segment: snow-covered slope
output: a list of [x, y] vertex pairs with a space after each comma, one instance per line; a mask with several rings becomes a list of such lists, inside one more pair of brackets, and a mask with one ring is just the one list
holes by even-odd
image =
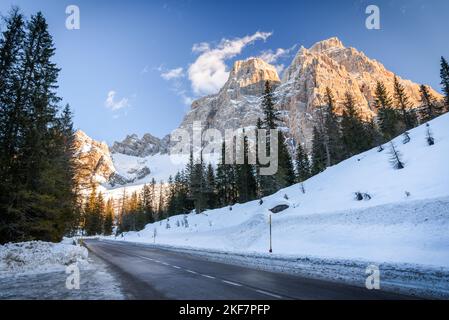
[[[282, 203], [290, 206], [287, 210], [273, 215], [273, 251], [278, 254], [327, 258], [352, 259], [381, 262], [408, 263], [449, 267], [449, 130], [449, 113], [430, 122], [430, 127], [435, 137], [435, 145], [429, 146], [426, 141], [427, 126], [423, 125], [410, 131], [411, 142], [404, 145], [400, 136], [393, 141], [403, 156], [405, 168], [397, 171], [391, 167], [388, 144], [383, 152], [374, 149], [349, 159], [306, 181], [303, 185], [305, 194], [300, 184], [292, 186], [263, 199], [263, 205], [257, 201], [214, 210], [210, 210], [198, 215], [174, 216], [167, 220], [148, 225], [143, 231], [126, 233], [120, 240], [153, 243], [154, 229], [157, 234], [156, 243], [178, 246], [241, 252], [268, 252], [268, 220], [271, 208]], [[367, 193], [371, 196], [370, 200], [356, 201], [355, 192]]]

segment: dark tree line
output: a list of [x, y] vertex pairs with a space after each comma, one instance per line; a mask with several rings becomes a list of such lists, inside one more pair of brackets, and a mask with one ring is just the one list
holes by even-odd
[[5, 19], [4, 28], [0, 37], [0, 242], [34, 240], [59, 241], [63, 235], [75, 231], [78, 221], [77, 196], [74, 191], [73, 138], [72, 114], [68, 105], [62, 110], [60, 104], [61, 98], [57, 95], [59, 69], [53, 61], [55, 49], [52, 37], [49, 32], [46, 20], [40, 11], [27, 20], [16, 8]]

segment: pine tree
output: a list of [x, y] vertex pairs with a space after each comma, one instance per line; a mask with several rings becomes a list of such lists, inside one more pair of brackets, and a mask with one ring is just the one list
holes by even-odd
[[263, 123], [265, 129], [269, 130], [270, 129], [277, 129], [280, 121], [279, 112], [275, 107], [274, 99], [272, 89], [269, 81], [265, 81], [265, 90], [262, 103], [262, 108], [264, 115], [264, 119]]
[[165, 210], [166, 198], [164, 192], [164, 185], [163, 181], [160, 181], [159, 186], [158, 200], [157, 211], [157, 216], [156, 221], [160, 220], [165, 218]]
[[296, 166], [297, 182], [300, 183], [305, 181], [310, 178], [311, 174], [311, 171], [309, 158], [307, 154], [300, 143], [298, 143], [296, 153]]
[[312, 149], [312, 162], [311, 175], [315, 175], [325, 170], [327, 166], [326, 163], [326, 152], [323, 135], [315, 126], [313, 130]]
[[238, 202], [243, 203], [256, 199], [256, 192], [257, 184], [255, 176], [255, 167], [249, 163], [249, 155], [248, 138], [243, 131], [243, 145], [244, 163], [236, 166], [236, 180], [238, 196]]
[[446, 111], [449, 112], [449, 65], [447, 61], [444, 57], [441, 57], [441, 68], [440, 72], [442, 89], [445, 96], [445, 100]]
[[102, 194], [97, 192], [96, 186], [93, 185], [89, 196], [85, 206], [84, 213], [84, 228], [86, 235], [91, 236], [98, 235], [103, 232], [103, 222], [104, 206], [104, 202]]
[[13, 240], [20, 241], [35, 239], [50, 241], [59, 241], [64, 234], [68, 234], [75, 225], [73, 221], [76, 219], [73, 171], [70, 154], [72, 137], [68, 132], [73, 130], [70, 115], [65, 110], [60, 117], [59, 98], [56, 91], [59, 69], [52, 61], [55, 51], [52, 38], [48, 31], [48, 26], [42, 14], [39, 13], [31, 17], [25, 32], [18, 14], [13, 14], [7, 31], [3, 34], [0, 46], [0, 86], [3, 87], [0, 94], [1, 111], [0, 122], [0, 143], [2, 151], [0, 158], [0, 174], [2, 181], [0, 204], [3, 217], [9, 221], [1, 241]]
[[420, 85], [420, 91], [422, 107], [420, 114], [421, 120], [423, 122], [427, 122], [433, 119], [441, 114], [441, 110], [440, 109], [437, 105], [437, 103], [435, 99], [430, 92], [428, 87], [424, 85]]
[[405, 130], [409, 130], [415, 127], [417, 123], [416, 115], [412, 109], [409, 100], [409, 98], [406, 93], [404, 86], [400, 83], [398, 78], [399, 77], [395, 76], [394, 81], [394, 96], [397, 110], [400, 110], [402, 120], [405, 125]]
[[401, 158], [402, 158], [402, 156], [393, 142], [391, 140], [390, 145], [390, 162], [394, 169], [395, 169], [399, 170], [404, 169], [405, 165]]
[[342, 138], [346, 153], [348, 157], [355, 155], [367, 150], [371, 147], [371, 140], [367, 132], [365, 125], [362, 121], [356, 109], [355, 102], [352, 95], [348, 92], [347, 92], [345, 97], [343, 114], [341, 123], [342, 133]]
[[281, 188], [286, 187], [294, 183], [294, 172], [292, 160], [287, 147], [284, 134], [278, 130], [278, 125], [281, 121], [279, 111], [275, 108], [272, 90], [269, 82], [267, 80], [265, 87], [265, 92], [262, 103], [262, 109], [264, 114], [264, 118], [262, 122], [257, 124], [267, 131], [266, 137], [258, 137], [258, 139], [266, 139], [266, 153], [271, 155], [270, 136], [272, 134], [270, 130], [276, 130], [278, 137], [277, 153], [278, 161], [278, 169], [276, 173], [270, 176], [268, 175], [262, 176], [258, 174], [260, 183], [260, 192], [261, 196], [265, 196], [275, 192]]
[[211, 163], [209, 163], [207, 167], [205, 175], [206, 175], [206, 186], [207, 208], [209, 209], [213, 209], [217, 207], [217, 198], [216, 189], [215, 172], [213, 167]]
[[404, 129], [400, 121], [398, 112], [393, 107], [393, 103], [391, 98], [384, 84], [380, 80], [377, 84], [375, 94], [375, 100], [374, 105], [378, 112], [377, 117], [380, 130], [382, 134], [386, 141], [390, 140], [397, 136]]
[[341, 134], [340, 125], [336, 113], [336, 105], [333, 93], [331, 89], [328, 87], [326, 88], [325, 99], [326, 107], [324, 119], [324, 125], [323, 132], [325, 133], [324, 138], [324, 145], [326, 152], [326, 166], [331, 166], [336, 164], [343, 160], [344, 156], [344, 151], [342, 139]]
[[154, 221], [154, 195], [155, 181], [153, 177], [152, 183], [149, 185], [145, 184], [142, 190], [141, 197], [141, 202], [142, 210], [145, 216], [145, 222], [148, 223], [153, 223]]
[[278, 152], [278, 170], [275, 176], [277, 184], [277, 188], [280, 189], [293, 185], [295, 182], [295, 174], [293, 162], [287, 145], [285, 136], [283, 132], [279, 131]]
[[106, 204], [104, 215], [103, 228], [103, 234], [107, 236], [112, 234], [114, 221], [114, 210], [113, 199], [109, 199]]
[[191, 195], [194, 202], [196, 214], [202, 213], [206, 209], [207, 205], [207, 199], [205, 195], [206, 187], [206, 183], [205, 168], [203, 160], [202, 153], [198, 162], [194, 164], [193, 171], [190, 184], [191, 190]]

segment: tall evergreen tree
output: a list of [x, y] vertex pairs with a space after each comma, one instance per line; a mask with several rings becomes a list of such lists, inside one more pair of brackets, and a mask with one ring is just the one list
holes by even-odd
[[446, 111], [448, 111], [449, 113], [449, 65], [447, 61], [444, 57], [441, 57], [441, 68], [440, 72], [442, 89], [445, 96], [445, 100]]
[[427, 122], [433, 119], [441, 114], [441, 111], [437, 104], [437, 102], [430, 92], [428, 87], [424, 85], [420, 85], [421, 104], [422, 103], [421, 109], [420, 116], [422, 122]]
[[236, 180], [238, 196], [238, 200], [241, 204], [255, 199], [256, 197], [256, 188], [255, 167], [249, 163], [249, 158], [248, 154], [249, 152], [248, 143], [248, 139], [246, 135], [244, 135], [243, 140], [243, 147], [244, 163], [236, 166]]
[[396, 107], [400, 111], [403, 123], [405, 124], [405, 130], [409, 130], [413, 128], [417, 125], [417, 119], [416, 115], [412, 109], [412, 107], [409, 101], [409, 98], [406, 93], [403, 85], [399, 81], [398, 77], [395, 75], [394, 82], [394, 95]]
[[107, 236], [112, 234], [113, 227], [114, 223], [114, 210], [113, 199], [108, 199], [107, 203], [106, 204], [104, 215], [103, 228], [103, 234]]
[[270, 82], [266, 80], [265, 85], [265, 90], [262, 102], [262, 108], [264, 115], [263, 125], [265, 129], [278, 129], [278, 124], [281, 120], [280, 119], [280, 115], [278, 110], [276, 110], [275, 105], [272, 89]]
[[367, 133], [365, 126], [359, 115], [355, 105], [355, 102], [352, 96], [348, 91], [345, 96], [344, 107], [342, 119], [341, 123], [342, 133], [342, 138], [346, 153], [348, 157], [355, 155], [364, 151], [371, 147], [371, 140]]
[[319, 131], [317, 127], [314, 127], [313, 131], [312, 146], [312, 160], [311, 175], [315, 175], [325, 170], [327, 166], [326, 164], [327, 160], [327, 155], [324, 141], [324, 137], [323, 133]]
[[7, 32], [3, 33], [0, 45], [0, 85], [2, 89], [0, 95], [0, 143], [2, 151], [0, 158], [0, 174], [2, 181], [0, 203], [3, 219], [8, 220], [0, 241], [37, 239], [51, 241], [58, 241], [74, 227], [74, 184], [72, 165], [70, 157], [71, 144], [71, 120], [67, 109], [59, 116], [59, 98], [56, 92], [59, 69], [52, 61], [55, 50], [45, 19], [41, 13], [32, 16], [26, 27], [26, 32], [16, 10], [7, 24]]
[[333, 93], [331, 89], [327, 86], [325, 96], [326, 109], [325, 111], [323, 133], [324, 131], [324, 147], [326, 151], [326, 166], [334, 165], [340, 162], [344, 157], [344, 151], [342, 139], [341, 134], [340, 126], [336, 112], [336, 105]]
[[298, 143], [296, 151], [296, 174], [297, 178], [296, 179], [298, 183], [299, 183], [303, 182], [311, 177], [311, 168], [309, 158], [307, 154], [304, 149], [300, 143]]
[[393, 102], [383, 82], [378, 81], [377, 84], [375, 94], [375, 101], [374, 105], [378, 112], [377, 117], [380, 130], [383, 136], [387, 141], [392, 139], [405, 129], [401, 123], [399, 117], [397, 110], [393, 108]]
[[216, 189], [215, 172], [213, 167], [211, 163], [209, 163], [207, 167], [205, 175], [206, 175], [206, 184], [205, 188], [207, 201], [207, 208], [209, 209], [213, 209], [217, 207], [217, 198]]
[[278, 140], [279, 138], [278, 145], [278, 170], [275, 176], [277, 187], [277, 189], [281, 189], [290, 186], [295, 183], [295, 174], [293, 162], [287, 145], [285, 136], [283, 132], [279, 131]]
[[203, 160], [202, 153], [199, 160], [194, 165], [193, 169], [193, 173], [191, 176], [190, 186], [191, 188], [191, 195], [195, 206], [195, 210], [197, 214], [202, 213], [207, 207], [207, 199], [205, 194], [206, 188], [206, 183], [205, 166]]

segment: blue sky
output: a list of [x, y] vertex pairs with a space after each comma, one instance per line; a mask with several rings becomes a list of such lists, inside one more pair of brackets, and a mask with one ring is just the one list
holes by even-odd
[[[323, 1], [274, 1], [252, 0], [200, 1], [190, 0], [178, 1], [56, 0], [1, 0], [0, 11], [4, 15], [12, 5], [18, 5], [27, 16], [40, 10], [47, 18], [57, 49], [55, 60], [61, 68], [59, 92], [65, 102], [70, 103], [75, 113], [75, 125], [96, 139], [111, 143], [131, 133], [143, 134], [148, 132], [161, 137], [177, 127], [188, 110], [190, 100], [213, 91], [221, 85], [234, 61], [252, 56], [264, 56], [282, 69], [282, 65], [287, 66], [301, 45], [308, 47], [318, 41], [337, 35], [345, 45], [364, 51], [367, 56], [381, 61], [388, 69], [416, 82], [429, 84], [439, 90], [439, 59], [441, 55], [449, 57], [448, 24], [449, 0], [403, 0], [369, 1], [361, 0]], [[381, 14], [381, 30], [369, 30], [365, 28], [365, 9], [370, 4], [378, 4]], [[81, 15], [81, 30], [67, 30], [65, 8], [73, 4], [79, 7]]]

